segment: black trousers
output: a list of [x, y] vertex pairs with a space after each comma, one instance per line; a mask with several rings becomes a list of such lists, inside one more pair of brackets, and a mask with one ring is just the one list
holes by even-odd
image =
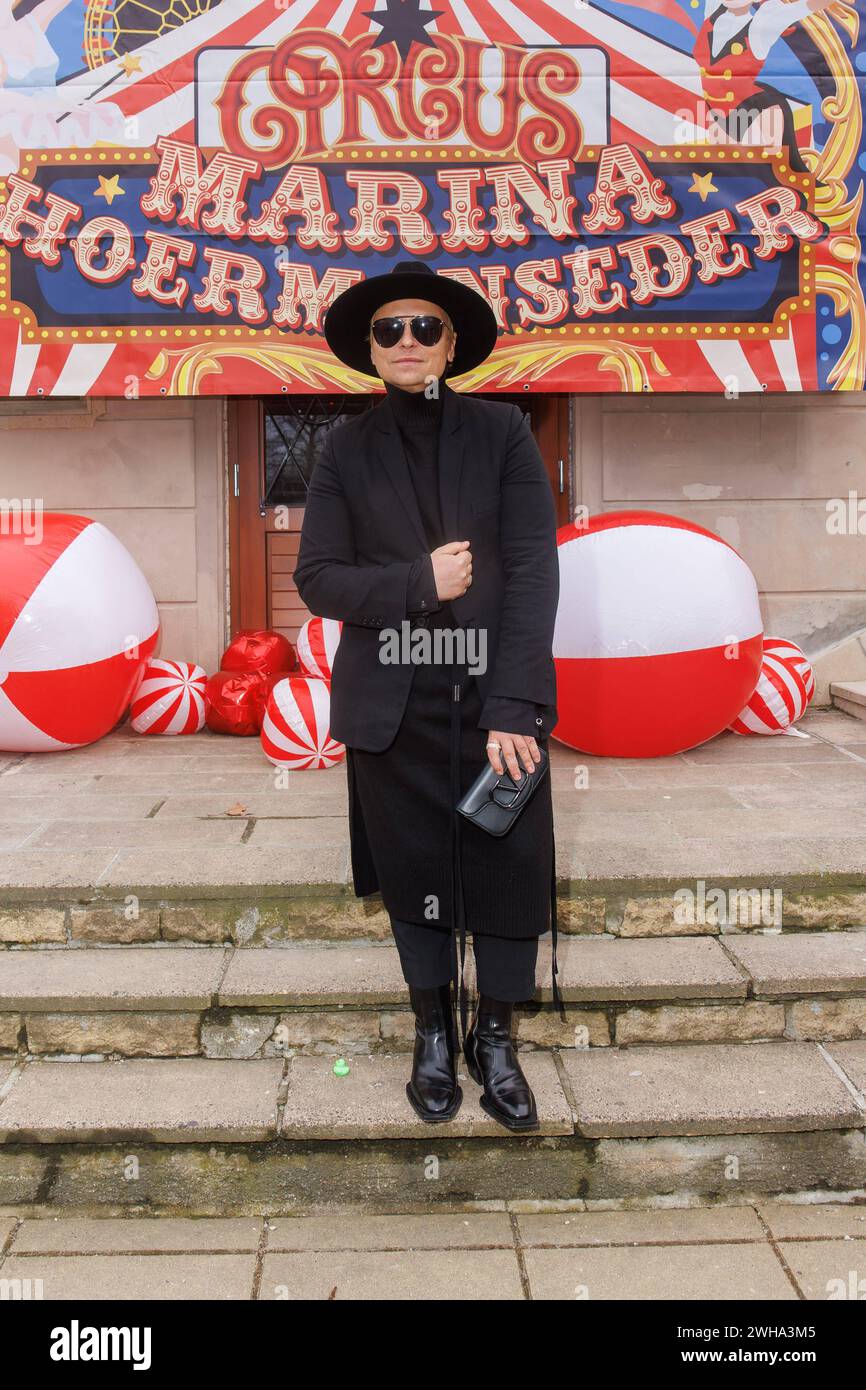
[[[515, 1003], [531, 999], [535, 992], [535, 974], [538, 949], [538, 937], [508, 939], [479, 933], [473, 940], [478, 992], [496, 1000]], [[454, 932], [440, 926], [404, 922], [391, 916], [391, 924], [406, 983], [421, 989], [435, 988], [457, 978], [457, 960]]]

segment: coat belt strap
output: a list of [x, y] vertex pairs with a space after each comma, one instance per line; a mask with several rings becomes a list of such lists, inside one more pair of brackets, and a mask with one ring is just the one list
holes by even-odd
[[460, 798], [461, 699], [462, 686], [458, 676], [457, 665], [451, 668], [453, 676], [450, 731], [451, 735], [450, 752], [451, 805], [452, 825], [452, 870], [451, 874], [452, 904], [452, 944], [455, 948], [459, 937], [459, 969], [453, 971], [455, 990], [454, 1004], [459, 1006], [461, 1033], [461, 1046], [465, 1042], [468, 1029], [468, 1003], [465, 981], [466, 924], [462, 874], [461, 817], [456, 808]]

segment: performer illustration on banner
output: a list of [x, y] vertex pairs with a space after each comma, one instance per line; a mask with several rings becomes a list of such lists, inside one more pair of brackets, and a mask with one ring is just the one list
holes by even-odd
[[99, 141], [123, 143], [123, 118], [117, 106], [106, 102], [70, 111], [70, 102], [56, 82], [60, 59], [47, 34], [50, 23], [71, 4], [71, 0], [43, 0], [21, 17], [15, 16], [20, 0], [0, 0], [0, 178], [18, 169], [21, 149], [77, 147], [90, 147]]
[[758, 80], [773, 46], [800, 22], [829, 8], [835, 0], [759, 0], [758, 5], [737, 0], [706, 0], [705, 21], [698, 35], [694, 55], [701, 71], [704, 96], [710, 108], [707, 125], [714, 142], [787, 148], [793, 168], [806, 169], [797, 147], [792, 110], [788, 97], [766, 82]]

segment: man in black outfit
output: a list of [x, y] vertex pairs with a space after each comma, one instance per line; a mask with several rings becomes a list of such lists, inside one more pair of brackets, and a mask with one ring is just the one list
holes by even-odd
[[[459, 828], [454, 806], [488, 761], [518, 779], [533, 769], [556, 718], [552, 639], [558, 594], [555, 515], [551, 489], [534, 439], [517, 407], [455, 394], [445, 376], [465, 372], [489, 355], [496, 341], [496, 321], [486, 299], [418, 263], [406, 262], [384, 275], [360, 282], [335, 300], [325, 319], [325, 335], [336, 356], [361, 371], [377, 370], [387, 386], [383, 404], [332, 431], [311, 483], [295, 580], [310, 611], [345, 624], [333, 667], [331, 733], [347, 745], [353, 880], [358, 896], [380, 890], [389, 914], [416, 1018], [416, 1043], [407, 1096], [420, 1116], [430, 1123], [449, 1121], [460, 1106], [451, 984], [457, 973], [455, 929], [464, 920], [473, 937], [480, 1000], [463, 1045], [471, 1076], [483, 1086], [482, 1107], [512, 1130], [537, 1128], [535, 1101], [512, 1044], [512, 1005], [534, 995], [538, 936], [552, 927], [553, 834], [550, 778], [544, 780], [507, 835], [498, 840], [468, 822]], [[406, 623], [433, 636], [477, 628], [484, 638], [489, 663], [470, 675], [464, 658], [418, 665], [385, 661], [381, 639]]]

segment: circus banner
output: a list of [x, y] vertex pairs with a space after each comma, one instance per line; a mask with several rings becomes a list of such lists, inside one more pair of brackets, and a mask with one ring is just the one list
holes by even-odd
[[864, 5], [831, 0], [226, 0], [0, 0], [0, 396], [136, 396], [367, 391], [376, 383], [335, 361], [322, 338], [322, 318], [337, 293], [401, 259], [416, 258], [487, 297], [499, 321], [499, 344], [490, 359], [458, 382], [461, 389], [598, 392], [763, 392], [863, 389], [866, 357], [862, 263]]

